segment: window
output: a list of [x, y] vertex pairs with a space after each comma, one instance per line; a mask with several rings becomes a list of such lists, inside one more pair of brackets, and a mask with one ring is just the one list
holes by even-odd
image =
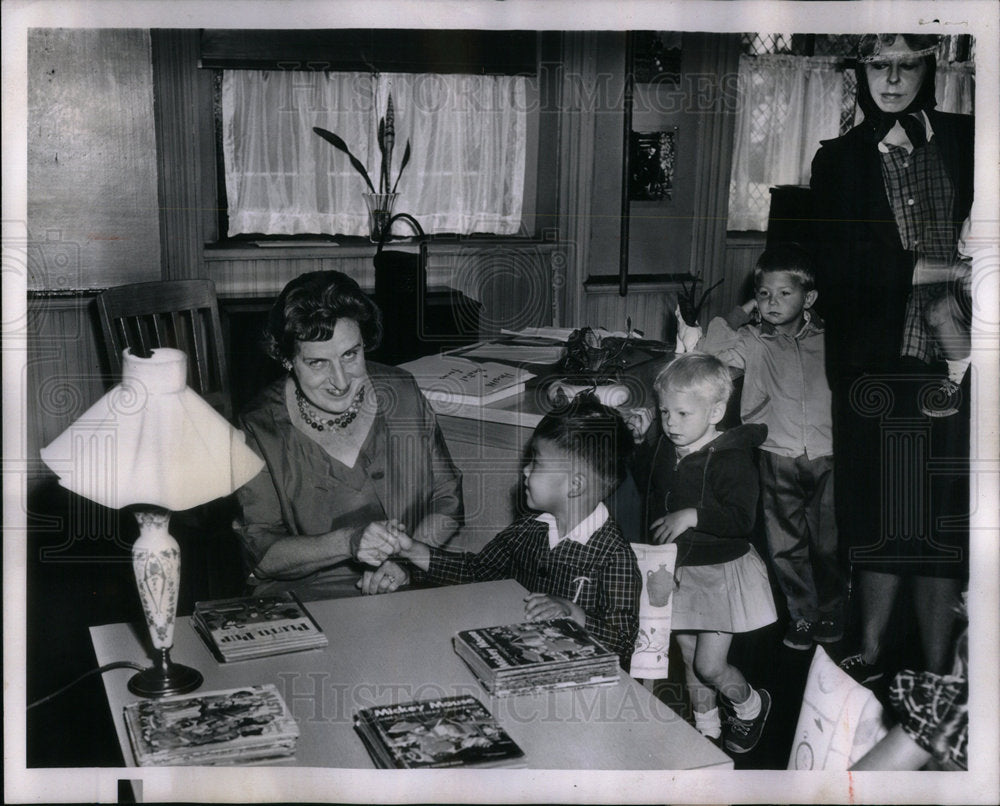
[[[283, 70], [223, 70], [221, 84], [221, 131], [229, 237], [242, 234], [285, 235], [313, 234], [368, 235], [364, 193], [369, 189], [346, 155], [313, 133], [314, 125], [338, 134], [366, 169], [377, 188], [381, 159], [377, 135], [378, 120], [385, 116], [390, 94], [394, 108], [395, 134], [390, 181], [400, 194], [394, 211], [411, 213], [428, 232], [519, 234], [522, 228], [527, 136], [527, 78], [522, 76], [413, 73], [377, 73]], [[406, 140], [411, 142], [411, 159], [400, 175]]]
[[[845, 70], [844, 54], [855, 52], [857, 35], [743, 34], [739, 71], [739, 97], [729, 203], [728, 230], [767, 230], [771, 186], [808, 184], [812, 160], [821, 140], [838, 136], [856, 124], [854, 70]], [[942, 37], [935, 87], [939, 110], [973, 114], [974, 76], [974, 43], [970, 35]]]

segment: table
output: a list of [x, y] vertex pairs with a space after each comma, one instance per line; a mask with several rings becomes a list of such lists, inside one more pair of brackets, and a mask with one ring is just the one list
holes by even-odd
[[[732, 768], [732, 760], [634, 680], [622, 673], [618, 684], [504, 698], [491, 698], [452, 649], [451, 638], [458, 630], [522, 621], [525, 589], [511, 579], [390, 594], [308, 603], [308, 607], [329, 637], [328, 648], [228, 664], [218, 664], [185, 618], [178, 619], [172, 656], [178, 662], [194, 666], [205, 676], [201, 692], [268, 682], [276, 684], [299, 724], [300, 736], [296, 758], [286, 764], [303, 767], [370, 768], [374, 766], [351, 724], [355, 709], [423, 698], [469, 694], [478, 697], [524, 750], [528, 768], [592, 770]], [[137, 625], [114, 624], [90, 628], [98, 664], [120, 660], [148, 663]], [[114, 670], [103, 675], [105, 689], [126, 765], [136, 766], [121, 714], [124, 705], [137, 699], [126, 690], [132, 670]]]

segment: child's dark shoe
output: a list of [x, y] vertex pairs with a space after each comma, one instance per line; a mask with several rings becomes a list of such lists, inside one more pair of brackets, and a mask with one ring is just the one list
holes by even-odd
[[810, 650], [813, 646], [813, 640], [814, 624], [804, 619], [798, 619], [789, 625], [783, 639], [783, 644], [791, 649], [800, 650]]
[[813, 640], [819, 643], [834, 643], [843, 639], [843, 629], [839, 621], [834, 619], [821, 619], [814, 624], [812, 635]]
[[839, 667], [861, 685], [869, 686], [881, 679], [885, 671], [877, 664], [871, 664], [865, 661], [861, 652], [846, 657], [840, 661]]
[[730, 711], [724, 730], [724, 749], [732, 753], [744, 754], [754, 749], [760, 740], [771, 706], [771, 697], [768, 691], [762, 688], [757, 690], [761, 700], [760, 712], [757, 717], [751, 720], [743, 720], [736, 716], [735, 712]]

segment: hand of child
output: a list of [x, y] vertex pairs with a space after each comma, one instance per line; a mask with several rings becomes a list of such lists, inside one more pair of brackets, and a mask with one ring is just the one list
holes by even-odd
[[742, 310], [749, 316], [752, 316], [755, 309], [757, 309], [757, 301], [755, 297], [753, 297], [741, 306]]
[[579, 624], [585, 627], [586, 615], [582, 607], [564, 598], [538, 593], [534, 593], [525, 598], [525, 614], [528, 621], [538, 621], [556, 618], [567, 617], [571, 618]]
[[406, 533], [404, 525], [397, 520], [392, 519], [385, 521], [378, 521], [370, 523], [366, 526], [352, 543], [353, 554], [357, 560], [368, 565], [377, 566], [389, 557], [404, 551], [412, 545], [412, 541]]
[[386, 561], [374, 570], [366, 570], [356, 584], [363, 595], [374, 595], [393, 592], [409, 582], [409, 575], [406, 569], [392, 561]]
[[651, 424], [653, 416], [653, 412], [649, 409], [644, 407], [638, 408], [630, 408], [620, 407], [618, 410], [622, 416], [636, 443], [641, 443]]
[[703, 333], [701, 327], [697, 325], [688, 325], [684, 320], [681, 314], [679, 305], [677, 305], [675, 311], [675, 316], [677, 323], [677, 335], [675, 347], [675, 354], [679, 354], [693, 352], [698, 342], [702, 337]]
[[669, 543], [689, 529], [697, 526], [697, 510], [693, 508], [686, 508], [668, 514], [658, 519], [652, 524], [651, 529], [653, 542], [657, 544]]

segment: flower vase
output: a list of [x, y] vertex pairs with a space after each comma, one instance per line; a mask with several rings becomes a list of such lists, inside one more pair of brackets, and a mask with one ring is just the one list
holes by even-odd
[[393, 209], [398, 193], [366, 193], [364, 196], [368, 211], [368, 219], [370, 239], [374, 244], [380, 242], [388, 233], [389, 222], [393, 214]]

